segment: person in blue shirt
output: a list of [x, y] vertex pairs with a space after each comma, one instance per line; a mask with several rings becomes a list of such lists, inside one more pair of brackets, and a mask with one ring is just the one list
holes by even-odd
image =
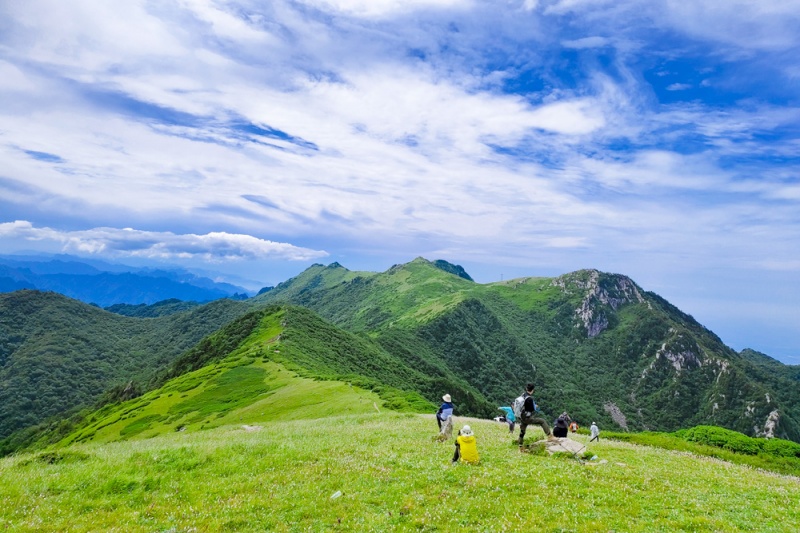
[[451, 438], [453, 429], [453, 415], [454, 407], [449, 394], [445, 394], [442, 398], [443, 402], [436, 414], [437, 422], [439, 426], [439, 433], [434, 439], [440, 442], [445, 442]]
[[509, 432], [513, 433], [514, 431], [516, 419], [512, 408], [508, 406], [502, 406], [497, 408], [505, 413], [504, 417], [509, 426]]
[[450, 394], [445, 394], [442, 398], [443, 402], [436, 414], [437, 421], [440, 431], [442, 427], [442, 423], [452, 416], [454, 408], [451, 398]]

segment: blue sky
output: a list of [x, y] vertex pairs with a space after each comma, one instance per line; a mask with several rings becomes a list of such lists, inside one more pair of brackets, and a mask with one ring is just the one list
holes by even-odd
[[624, 274], [691, 314], [735, 349], [752, 347], [788, 363], [800, 364], [800, 35], [800, 1], [546, 0], [178, 0], [117, 2], [30, 0], [0, 3], [0, 248], [5, 253], [32, 251], [62, 252], [130, 263], [174, 263], [275, 284], [316, 263], [339, 262], [352, 270], [381, 271], [419, 256], [462, 264], [479, 283], [530, 275], [552, 276], [587, 267]]

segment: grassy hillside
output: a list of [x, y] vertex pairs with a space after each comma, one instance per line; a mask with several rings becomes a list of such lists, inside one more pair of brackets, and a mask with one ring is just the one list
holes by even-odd
[[43, 531], [391, 531], [738, 531], [794, 532], [800, 529], [800, 481], [693, 455], [605, 440], [587, 445], [596, 460], [582, 464], [571, 458], [519, 454], [504, 425], [482, 420], [457, 419], [458, 426], [468, 421], [475, 430], [482, 462], [478, 466], [451, 465], [452, 443], [434, 443], [435, 423], [429, 416], [368, 411], [319, 419], [282, 417], [278, 420], [250, 418], [260, 429], [249, 431], [239, 422], [204, 431], [172, 432], [148, 439], [102, 444], [80, 444], [43, 454], [26, 454], [0, 459], [0, 527], [13, 532]]
[[57, 294], [33, 291], [0, 294], [0, 422], [0, 439], [14, 431], [34, 425], [45, 419], [94, 402], [107, 390], [116, 385], [124, 387], [129, 382], [147, 382], [155, 371], [173, 362], [176, 357], [207, 335], [246, 311], [247, 303], [221, 300], [184, 312], [158, 318], [146, 319], [123, 317]]
[[[62, 445], [91, 440], [107, 441], [141, 436], [148, 437], [170, 431], [203, 429], [237, 421], [245, 423], [254, 418], [294, 417], [310, 409], [303, 417], [325, 416], [331, 409], [317, 406], [324, 402], [320, 397], [336, 382], [351, 392], [369, 390], [381, 406], [398, 411], [433, 412], [437, 407], [423, 398], [418, 391], [452, 391], [468, 407], [491, 412], [491, 408], [473, 388], [455, 378], [449, 383], [445, 377], [430, 376], [394, 357], [371, 339], [354, 335], [329, 324], [310, 311], [300, 307], [271, 306], [248, 314], [232, 322], [185, 353], [156, 382], [157, 388], [137, 398], [118, 404], [110, 404], [71, 427], [59, 426], [57, 433], [44, 435], [39, 440], [39, 447], [70, 430], [61, 440]], [[372, 409], [374, 400], [364, 403], [359, 399], [353, 399], [353, 406], [361, 405], [360, 411]], [[338, 413], [351, 411], [340, 407]]]
[[438, 268], [421, 257], [407, 264], [394, 266], [384, 273], [351, 272], [337, 263], [327, 266], [315, 265], [297, 277], [276, 286], [273, 290], [255, 298], [256, 302], [287, 301], [310, 308], [338, 326], [355, 331], [365, 331], [396, 324], [415, 324], [429, 319], [458, 304], [462, 297], [462, 289], [477, 285], [472, 282]]

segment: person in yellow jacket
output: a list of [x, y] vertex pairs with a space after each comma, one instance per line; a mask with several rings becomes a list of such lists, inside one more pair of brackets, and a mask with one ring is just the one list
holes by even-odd
[[479, 463], [479, 457], [476, 443], [476, 439], [469, 425], [465, 425], [459, 432], [455, 442], [455, 452], [452, 461], [454, 463], [459, 461], [474, 464]]

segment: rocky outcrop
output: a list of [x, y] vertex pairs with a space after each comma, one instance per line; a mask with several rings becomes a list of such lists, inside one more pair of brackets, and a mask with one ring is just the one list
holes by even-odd
[[754, 429], [756, 436], [762, 436], [767, 438], [771, 438], [775, 437], [775, 432], [777, 428], [780, 418], [779, 411], [776, 409], [769, 413], [764, 425], [763, 428], [754, 427]]
[[609, 414], [614, 422], [619, 426], [627, 431], [628, 429], [627, 419], [617, 405], [611, 402], [608, 402], [603, 405], [604, 410]]
[[[678, 334], [675, 329], [670, 329], [671, 338], [663, 343], [656, 353], [654, 359], [650, 365], [642, 372], [641, 379], [644, 379], [648, 373], [662, 361], [672, 366], [679, 375], [682, 371], [703, 367], [703, 362], [701, 356], [701, 350], [697, 344], [690, 336], [682, 334]], [[716, 361], [720, 367], [720, 373], [725, 372], [727, 368], [727, 362], [717, 359]]]
[[584, 329], [588, 337], [592, 338], [597, 336], [609, 327], [608, 310], [617, 311], [621, 306], [632, 303], [642, 303], [646, 302], [635, 283], [628, 277], [620, 275], [602, 274], [596, 270], [586, 270], [555, 278], [551, 284], [561, 288], [567, 295], [575, 291], [581, 291], [585, 294], [575, 312], [578, 325]]

